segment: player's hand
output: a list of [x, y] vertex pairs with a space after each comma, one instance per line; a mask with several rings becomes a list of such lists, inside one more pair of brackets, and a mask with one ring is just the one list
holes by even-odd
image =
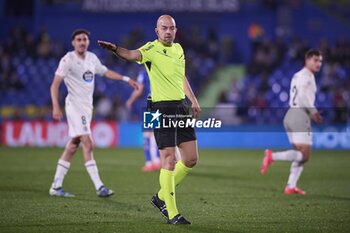
[[105, 49], [109, 50], [113, 52], [116, 52], [117, 46], [114, 44], [113, 43], [99, 40], [98, 41], [99, 46]]
[[128, 81], [128, 84], [136, 90], [140, 90], [140, 88], [141, 88], [139, 83], [131, 79]]
[[132, 103], [130, 99], [129, 98], [126, 102], [126, 107], [129, 111], [131, 109], [132, 105]]
[[315, 122], [319, 124], [323, 122], [323, 118], [320, 114], [319, 112], [316, 112], [311, 115], [311, 119]]
[[196, 102], [194, 103], [192, 103], [192, 109], [194, 117], [197, 118], [199, 117], [201, 110], [201, 109], [198, 103]]
[[54, 106], [53, 110], [53, 114], [52, 112], [53, 118], [54, 120], [61, 121], [61, 120], [63, 116], [61, 109], [59, 107], [55, 108]]

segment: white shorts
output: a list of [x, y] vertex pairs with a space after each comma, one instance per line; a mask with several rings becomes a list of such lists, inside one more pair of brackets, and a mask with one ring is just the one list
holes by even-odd
[[305, 112], [305, 110], [298, 108], [290, 108], [287, 112], [284, 118], [284, 126], [287, 133], [288, 138], [291, 144], [301, 144], [312, 145], [312, 140], [311, 123], [309, 115]]
[[68, 101], [66, 101], [65, 109], [66, 111], [67, 123], [68, 121], [69, 137], [72, 137], [71, 138], [83, 135], [87, 135], [91, 134], [91, 130], [90, 128], [92, 116], [92, 108], [84, 106], [79, 106], [78, 104]]

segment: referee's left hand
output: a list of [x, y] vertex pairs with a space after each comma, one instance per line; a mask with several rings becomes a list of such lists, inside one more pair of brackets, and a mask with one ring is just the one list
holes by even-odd
[[98, 41], [99, 46], [105, 49], [109, 50], [113, 52], [116, 52], [117, 46], [114, 44], [110, 42], [99, 40]]
[[140, 88], [140, 84], [137, 82], [131, 79], [128, 81], [128, 84], [136, 90], [139, 90]]
[[199, 118], [199, 117], [201, 110], [201, 109], [198, 103], [196, 102], [197, 103], [192, 103], [192, 111], [195, 118]]

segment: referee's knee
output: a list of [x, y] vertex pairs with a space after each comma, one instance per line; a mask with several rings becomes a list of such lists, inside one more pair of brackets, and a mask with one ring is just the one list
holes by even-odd
[[169, 159], [165, 159], [162, 163], [162, 168], [168, 170], [174, 170], [175, 168], [176, 161], [175, 159], [167, 158]]
[[182, 159], [182, 161], [186, 167], [192, 168], [193, 167], [197, 164], [198, 160], [198, 157], [195, 157], [187, 159]]
[[161, 164], [163, 169], [172, 170], [174, 170], [176, 162], [176, 159], [175, 154], [171, 153], [171, 151], [169, 150], [163, 149], [165, 150], [161, 150], [161, 155], [162, 159], [161, 160]]

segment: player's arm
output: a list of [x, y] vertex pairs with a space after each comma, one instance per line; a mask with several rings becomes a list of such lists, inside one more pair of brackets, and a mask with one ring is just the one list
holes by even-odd
[[51, 97], [53, 110], [52, 115], [53, 115], [53, 119], [56, 120], [60, 121], [62, 118], [63, 117], [61, 109], [59, 103], [58, 98], [59, 92], [59, 88], [61, 83], [63, 79], [63, 77], [56, 75], [55, 76], [51, 85], [50, 88]]
[[195, 96], [189, 83], [186, 77], [185, 78], [184, 87], [185, 95], [188, 97], [192, 104], [192, 108], [193, 112], [195, 118], [199, 117], [200, 111], [201, 113], [201, 109], [200, 107], [196, 97]]
[[109, 42], [98, 40], [98, 44], [103, 48], [113, 52], [116, 55], [126, 60], [133, 61], [140, 61], [142, 57], [142, 56], [139, 50], [129, 50], [125, 48], [123, 48], [117, 45], [110, 42]]
[[126, 103], [126, 107], [129, 109], [131, 109], [131, 107], [136, 100], [141, 96], [144, 90], [144, 86], [143, 84], [139, 84], [140, 89], [135, 89], [130, 96]]
[[323, 121], [323, 119], [321, 115], [317, 109], [314, 104], [315, 97], [314, 95], [316, 94], [311, 91], [310, 90], [310, 81], [309, 83], [306, 79], [302, 84], [301, 82], [300, 88], [301, 90], [299, 96], [299, 103], [300, 107], [308, 109], [307, 110], [312, 120], [317, 123], [322, 123]]
[[136, 90], [138, 90], [140, 88], [138, 83], [129, 77], [127, 76], [123, 76], [120, 74], [111, 70], [107, 70], [105, 74], [104, 75], [105, 77], [110, 79], [113, 80], [118, 80], [127, 82], [128, 84]]
[[323, 122], [323, 118], [319, 112], [318, 111], [316, 112], [311, 115], [311, 119], [315, 122], [320, 124], [321, 123]]

